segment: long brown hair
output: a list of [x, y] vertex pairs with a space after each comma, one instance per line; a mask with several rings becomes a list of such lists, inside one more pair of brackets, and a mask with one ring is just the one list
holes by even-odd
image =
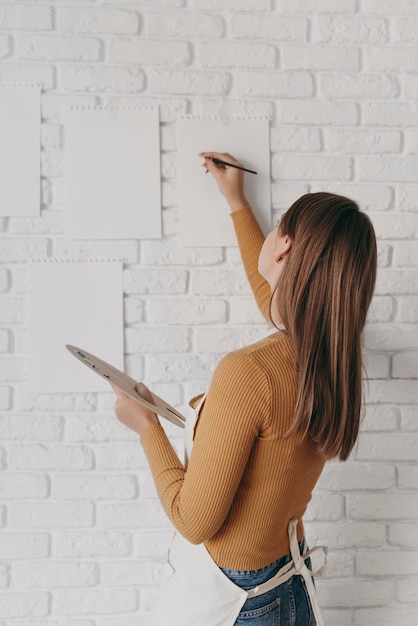
[[272, 299], [276, 298], [279, 313], [294, 345], [297, 363], [298, 387], [294, 421], [287, 435], [302, 432], [318, 445], [318, 449], [328, 458], [338, 456], [342, 461], [347, 459], [358, 437], [362, 399], [362, 370], [361, 337], [375, 285], [377, 258], [375, 233], [370, 220], [351, 199], [329, 193], [321, 192], [304, 195], [291, 206], [281, 219], [279, 226], [282, 235], [288, 235], [293, 243]]

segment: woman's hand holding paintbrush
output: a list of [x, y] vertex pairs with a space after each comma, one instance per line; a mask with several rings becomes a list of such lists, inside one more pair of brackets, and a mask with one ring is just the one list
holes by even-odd
[[244, 172], [247, 171], [233, 156], [227, 153], [203, 152], [199, 156], [203, 157], [205, 160], [202, 166], [213, 175], [218, 185], [220, 191], [228, 203], [232, 212], [250, 206], [245, 197], [244, 190]]

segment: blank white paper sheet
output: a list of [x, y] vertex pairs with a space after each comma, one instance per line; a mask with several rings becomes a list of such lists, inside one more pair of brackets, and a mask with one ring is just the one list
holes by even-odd
[[0, 216], [40, 216], [40, 129], [41, 119], [40, 86], [36, 84], [12, 84], [0, 83], [0, 170], [1, 174], [0, 195]]
[[119, 369], [123, 369], [123, 312], [122, 261], [96, 260], [77, 261], [69, 259], [41, 259], [28, 262], [28, 320], [29, 388], [36, 392], [89, 392], [110, 390], [108, 383], [78, 363], [65, 347], [66, 344], [79, 345], [106, 360]]
[[245, 192], [262, 229], [266, 233], [271, 229], [270, 165], [269, 124], [268, 118], [248, 118], [232, 119], [228, 124], [219, 119], [186, 117], [178, 120], [179, 183], [180, 227], [182, 240], [185, 246], [236, 246], [237, 244], [228, 206], [218, 189], [215, 180], [201, 166], [203, 159], [197, 155], [204, 151], [229, 152], [247, 168], [256, 171], [257, 175], [245, 172]]
[[69, 235], [76, 239], [112, 239], [161, 238], [161, 193], [160, 170], [159, 109], [122, 109], [93, 108], [72, 110], [67, 113], [65, 128], [65, 172], [67, 184], [67, 197], [69, 216]]

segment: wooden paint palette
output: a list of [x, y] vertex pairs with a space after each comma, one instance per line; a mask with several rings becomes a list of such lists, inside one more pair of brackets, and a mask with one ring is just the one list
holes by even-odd
[[155, 394], [151, 392], [155, 404], [150, 403], [139, 395], [135, 388], [137, 381], [127, 375], [114, 367], [83, 349], [67, 344], [66, 347], [72, 355], [87, 366], [91, 370], [117, 387], [144, 406], [178, 426], [184, 428], [185, 422], [185, 417], [162, 399]]

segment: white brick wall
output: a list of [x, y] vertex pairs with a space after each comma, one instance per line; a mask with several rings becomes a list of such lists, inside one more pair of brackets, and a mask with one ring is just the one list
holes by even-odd
[[[418, 622], [418, 217], [418, 74], [418, 0], [44, 0], [40, 4], [24, 0], [0, 0], [0, 81], [36, 81], [42, 83], [42, 217], [0, 220], [0, 626], [146, 626], [171, 529], [159, 504], [138, 438], [115, 421], [110, 394], [32, 394], [26, 386], [26, 259], [35, 254], [114, 256], [124, 259], [126, 368], [182, 409], [188, 397], [204, 389], [222, 353], [258, 338], [265, 327], [253, 302], [235, 249], [183, 249], [179, 241], [176, 159], [176, 119], [184, 113], [222, 115], [226, 106], [231, 115], [270, 115], [271, 122], [273, 219], [306, 191], [328, 190], [353, 196], [372, 216], [379, 239], [379, 275], [365, 339], [366, 357], [370, 379], [365, 389], [367, 405], [359, 443], [351, 461], [327, 465], [306, 515], [308, 539], [330, 545], [329, 576], [317, 583], [328, 626], [417, 626]], [[71, 242], [66, 233], [63, 113], [69, 105], [117, 105], [125, 102], [160, 106], [162, 149], [163, 240], [157, 241]], [[178, 449], [182, 447], [175, 428], [167, 427]]]

